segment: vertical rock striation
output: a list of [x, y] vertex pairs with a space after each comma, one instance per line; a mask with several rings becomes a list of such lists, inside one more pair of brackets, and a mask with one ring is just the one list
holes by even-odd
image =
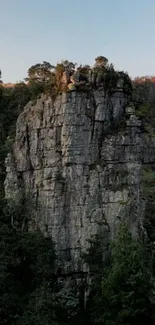
[[23, 112], [18, 118], [16, 126], [16, 134], [13, 152], [9, 154], [6, 160], [6, 166], [7, 174], [5, 182], [5, 191], [8, 198], [19, 191], [21, 186], [34, 193], [36, 206], [35, 215], [35, 225], [39, 225], [40, 229], [46, 234], [51, 235], [56, 244], [56, 248], [62, 260], [76, 271], [81, 269], [79, 255], [87, 246], [87, 240], [97, 233], [102, 236], [104, 245], [108, 244], [109, 240], [115, 233], [118, 224], [122, 218], [126, 218], [130, 228], [135, 236], [143, 214], [143, 206], [140, 193], [140, 177], [141, 165], [148, 156], [144, 144], [143, 135], [141, 131], [141, 121], [134, 115], [134, 111], [127, 105], [127, 99], [123, 92], [118, 90], [110, 96], [104, 93], [103, 89], [98, 89], [87, 92], [72, 91], [58, 95], [55, 101], [42, 95], [35, 105], [31, 102], [27, 104]]

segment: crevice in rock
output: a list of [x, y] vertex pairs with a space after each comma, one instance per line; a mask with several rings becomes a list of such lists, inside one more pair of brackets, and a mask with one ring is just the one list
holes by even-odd
[[29, 170], [33, 173], [34, 172], [34, 168], [31, 161], [30, 145], [30, 143], [29, 128], [27, 124], [26, 126], [26, 133], [25, 137], [26, 135], [27, 147], [27, 155], [26, 155], [28, 160], [28, 164], [29, 166], [28, 165]]
[[93, 139], [95, 126], [95, 114], [97, 107], [95, 99], [94, 92], [92, 97], [93, 103], [93, 113], [91, 117], [92, 130], [91, 133], [91, 141]]

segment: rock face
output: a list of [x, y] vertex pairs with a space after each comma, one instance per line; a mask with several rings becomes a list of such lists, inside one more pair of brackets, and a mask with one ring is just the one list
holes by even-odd
[[[148, 159], [148, 154], [143, 143], [140, 120], [134, 115], [134, 111], [127, 106], [127, 99], [123, 92], [117, 91], [109, 97], [103, 90], [96, 90], [88, 93], [72, 91], [58, 95], [54, 102], [49, 98], [42, 96], [35, 105], [31, 102], [27, 104], [23, 112], [18, 118], [16, 126], [16, 135], [13, 152], [9, 154], [6, 160], [7, 176], [5, 182], [6, 197], [11, 197], [19, 191], [21, 186], [34, 193], [36, 205], [35, 218], [35, 224], [39, 226], [44, 233], [51, 236], [56, 244], [56, 248], [62, 261], [65, 260], [65, 265], [77, 270], [81, 269], [79, 255], [88, 245], [87, 240], [99, 233], [103, 239], [103, 244], [107, 245], [110, 238], [114, 236], [118, 224], [122, 218], [126, 218], [130, 228], [135, 236], [143, 215], [143, 206], [140, 193], [140, 174], [142, 162]], [[155, 159], [152, 153], [151, 158]]]

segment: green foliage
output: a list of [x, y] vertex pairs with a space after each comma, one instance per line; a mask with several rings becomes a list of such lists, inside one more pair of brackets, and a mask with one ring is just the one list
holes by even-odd
[[[46, 283], [48, 283], [52, 289], [52, 287], [54, 280], [54, 272], [55, 254], [53, 242], [50, 238], [45, 238], [41, 232], [26, 232], [13, 228], [11, 224], [12, 215], [8, 213], [9, 210], [5, 208], [6, 203], [1, 202], [0, 229], [0, 307], [0, 314], [1, 324], [18, 324], [18, 322], [28, 307], [33, 295]], [[7, 214], [3, 211], [7, 210]], [[42, 291], [40, 289], [40, 296]]]
[[62, 64], [65, 70], [69, 71], [71, 74], [74, 73], [75, 68], [77, 64], [69, 61], [68, 60], [64, 60], [63, 59]]
[[134, 85], [133, 98], [134, 104], [136, 109], [136, 113], [141, 119], [143, 124], [143, 128], [145, 132], [149, 134], [151, 137], [155, 137], [155, 83], [154, 83], [150, 81], [146, 81], [143, 83], [139, 83]]
[[123, 90], [125, 94], [127, 94], [131, 99], [133, 91], [133, 86], [130, 78], [127, 72], [121, 71], [119, 71], [119, 75], [122, 79], [123, 78], [124, 83], [123, 86]]
[[34, 214], [35, 208], [35, 199], [33, 193], [30, 192], [26, 193], [24, 189], [21, 187], [14, 196], [10, 197], [7, 201], [7, 204], [5, 208], [5, 215], [10, 215], [11, 217], [11, 221], [12, 227], [18, 230], [23, 231], [27, 231], [28, 229], [28, 224], [31, 220], [31, 226], [35, 226]]
[[150, 323], [151, 319], [150, 313], [152, 308], [153, 290], [152, 278], [151, 274], [152, 270], [148, 257], [142, 244], [134, 241], [124, 224], [120, 229], [117, 237], [112, 245], [112, 258], [111, 267], [108, 271], [107, 276], [102, 281], [102, 292], [101, 299], [102, 318], [103, 324], [124, 324], [143, 324]]
[[[61, 311], [57, 302], [55, 294], [51, 293], [51, 289], [49, 285], [46, 283], [32, 293], [29, 303], [24, 313], [22, 318], [20, 320], [19, 324], [26, 325], [37, 325], [35, 324], [42, 325], [56, 325], [60, 324], [65, 325], [65, 321], [59, 321], [58, 318], [61, 318]], [[58, 316], [58, 312], [59, 310], [60, 314]]]
[[100, 73], [102, 73], [103, 79], [103, 87], [105, 91], [111, 95], [112, 93], [116, 91], [117, 87], [117, 84], [120, 79], [122, 80], [123, 84], [122, 88], [124, 93], [130, 96], [132, 95], [132, 91], [133, 89], [131, 81], [127, 73], [126, 73], [122, 71], [117, 71], [115, 70], [113, 65], [111, 64], [101, 67], [103, 66], [94, 68]]
[[155, 103], [155, 83], [147, 80], [145, 82], [139, 83], [135, 83], [134, 86], [133, 98], [134, 102], [138, 104], [138, 105], [142, 105], [153, 104]]
[[52, 292], [49, 283], [44, 283], [39, 289], [35, 290], [32, 294], [28, 305], [21, 320], [23, 325], [33, 325], [37, 324], [42, 325], [50, 325], [52, 324], [57, 325], [62, 324], [60, 325], [73, 324], [79, 324], [79, 315], [78, 317], [79, 309], [79, 303], [78, 298], [73, 295], [69, 290], [63, 289], [56, 293]]
[[149, 238], [151, 241], [155, 241], [155, 202], [154, 198], [155, 194], [155, 170], [150, 167], [144, 167], [142, 171], [142, 176], [141, 180], [142, 184], [142, 188], [145, 201], [145, 213], [144, 226], [147, 232], [147, 234]]
[[[0, 140], [1, 138], [0, 145], [0, 197], [3, 196], [3, 184], [5, 176], [5, 166], [4, 161], [9, 148], [9, 150], [10, 150], [12, 139], [14, 138], [15, 132], [15, 124], [18, 116], [31, 97], [29, 90], [29, 88], [23, 83], [19, 83], [14, 86], [15, 87], [10, 88], [6, 88], [2, 86], [0, 86]], [[8, 136], [10, 136], [10, 140], [8, 142], [7, 139]]]
[[49, 62], [43, 61], [42, 65], [41, 63], [39, 63], [34, 65], [29, 68], [28, 73], [28, 78], [26, 78], [26, 81], [33, 80], [39, 83], [41, 83], [45, 84], [49, 82], [53, 77], [53, 72], [54, 66], [52, 66]]
[[44, 93], [48, 94], [49, 95], [53, 98], [60, 92], [62, 91], [61, 86], [61, 80], [63, 72], [66, 71], [70, 74], [69, 75], [73, 74], [76, 64], [73, 63], [66, 60], [64, 60], [56, 65], [55, 67], [50, 64], [49, 62], [43, 61], [43, 63], [39, 63], [29, 68], [28, 73], [28, 77], [24, 79], [28, 82], [28, 86], [31, 96], [31, 98], [36, 98], [39, 94]]
[[29, 68], [28, 73], [28, 77], [24, 79], [26, 80], [28, 84], [28, 88], [31, 95], [31, 99], [33, 99], [37, 98], [39, 94], [44, 93], [46, 93], [51, 94], [54, 86], [55, 85], [55, 81], [54, 66], [52, 66], [49, 62], [43, 61], [43, 63], [39, 63], [34, 65]]
[[107, 325], [143, 324], [151, 323], [153, 315], [154, 299], [154, 286], [152, 276], [152, 268], [150, 256], [146, 248], [142, 243], [133, 240], [131, 235], [125, 225], [121, 225], [117, 236], [111, 245], [111, 258], [110, 263], [107, 268], [103, 270], [102, 278], [96, 285], [95, 290], [93, 284], [93, 296], [96, 297], [89, 302], [89, 308], [95, 323]]
[[[90, 66], [88, 65], [80, 65], [77, 69], [77, 70], [79, 73], [79, 84], [81, 84], [81, 86], [83, 82], [83, 86], [84, 88], [84, 84], [86, 87], [86, 83], [88, 86], [89, 78], [89, 73], [91, 70]], [[89, 88], [90, 90], [90, 87]]]
[[117, 86], [117, 82], [119, 78], [119, 76], [117, 72], [115, 70], [113, 65], [111, 64], [107, 66], [105, 71], [104, 74], [104, 86], [105, 90], [111, 93], [115, 90]]
[[[88, 92], [90, 89], [102, 84], [106, 92], [110, 94], [116, 91], [117, 87], [117, 83], [120, 78], [124, 80], [123, 90], [127, 95], [131, 95], [132, 91], [132, 86], [131, 81], [127, 73], [125, 73], [122, 71], [116, 71], [112, 64], [108, 65], [108, 59], [102, 56], [100, 56], [95, 59], [96, 63], [92, 70], [90, 66], [86, 65], [82, 66], [81, 64], [75, 71], [76, 64], [72, 62], [65, 60], [59, 63], [54, 67], [50, 63], [43, 61], [43, 63], [39, 63], [29, 68], [28, 72], [28, 76], [26, 79], [28, 82], [29, 89], [32, 97], [38, 96], [41, 92], [46, 93], [54, 99], [56, 95], [60, 92], [64, 91], [68, 92], [68, 87], [67, 87], [70, 82], [70, 78], [75, 72], [79, 72], [79, 80], [76, 84], [77, 91], [84, 91]], [[62, 81], [63, 74], [65, 71], [67, 75], [66, 79], [68, 83], [64, 85], [64, 81]], [[93, 79], [92, 83], [89, 83], [89, 72], [92, 71], [93, 75]], [[95, 83], [95, 76], [97, 76], [97, 80]]]
[[68, 84], [70, 80], [70, 76], [74, 74], [76, 64], [67, 60], [63, 60], [62, 62], [58, 63], [57, 64], [55, 68], [55, 81], [56, 79], [55, 86], [55, 90], [56, 94], [62, 91], [67, 91], [68, 89], [66, 84], [64, 88], [64, 86], [62, 82], [62, 76], [65, 71], [68, 77]]
[[48, 325], [55, 324], [57, 324], [56, 320], [55, 309], [56, 306], [55, 299], [54, 295], [51, 294], [51, 291], [48, 285], [49, 284], [43, 284], [42, 286], [34, 291], [31, 296], [28, 304], [21, 319], [20, 318], [19, 324], [26, 325], [37, 325], [35, 324], [41, 325], [45, 324]]
[[155, 135], [155, 102], [153, 103], [149, 103], [149, 102], [147, 103], [136, 103], [136, 114], [141, 118], [143, 125], [144, 131], [150, 135], [150, 136], [154, 137]]
[[23, 83], [20, 83], [15, 85], [15, 86], [11, 88], [7, 88], [1, 87], [0, 102], [0, 134], [2, 141], [7, 136], [10, 131], [10, 127], [16, 120], [19, 114], [23, 109], [26, 104], [30, 99], [30, 95], [28, 87]]
[[102, 241], [100, 236], [96, 234], [90, 239], [88, 241], [89, 246], [86, 252], [82, 254], [82, 256], [85, 261], [89, 266], [91, 272], [99, 273], [102, 267], [104, 258], [103, 256], [105, 252], [104, 253], [103, 245], [103, 241]]
[[105, 66], [106, 66], [107, 62], [108, 64], [108, 59], [106, 57], [102, 56], [97, 56], [99, 57], [95, 58], [96, 65]]

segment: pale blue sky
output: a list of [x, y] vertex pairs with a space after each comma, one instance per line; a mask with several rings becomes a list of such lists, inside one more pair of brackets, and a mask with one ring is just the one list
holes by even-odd
[[93, 64], [95, 56], [102, 55], [108, 57], [109, 61], [113, 63], [117, 69], [122, 69], [128, 72], [131, 76], [142, 75], [155, 75], [155, 0], [0, 0], [0, 68], [2, 69], [3, 79], [6, 82], [13, 82], [21, 80], [26, 76], [27, 70], [30, 66], [43, 60], [51, 62], [53, 64], [63, 59], [67, 59], [79, 63], [84, 63]]

